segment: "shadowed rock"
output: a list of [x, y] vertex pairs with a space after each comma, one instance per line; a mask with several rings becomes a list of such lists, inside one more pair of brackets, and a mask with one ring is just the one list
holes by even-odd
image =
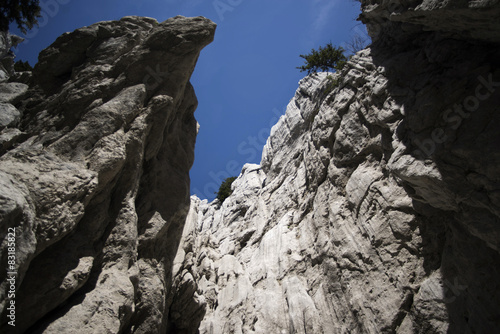
[[63, 35], [41, 53], [33, 72], [33, 81], [29, 88], [18, 83], [2, 83], [1, 104], [9, 113], [2, 113], [0, 170], [1, 266], [7, 268], [7, 233], [11, 227], [16, 230], [16, 328], [7, 325], [6, 308], [9, 304], [5, 269], [0, 274], [1, 332], [86, 333], [160, 333], [166, 331], [171, 301], [171, 273], [173, 260], [189, 205], [189, 170], [193, 161], [197, 123], [193, 115], [198, 103], [189, 80], [201, 50], [214, 39], [215, 24], [204, 18], [175, 17], [160, 23], [151, 18], [126, 17], [118, 21], [101, 22]]
[[192, 301], [204, 295], [208, 311], [199, 327], [202, 333], [500, 333], [500, 291], [498, 280], [500, 273], [500, 167], [499, 106], [500, 96], [499, 1], [362, 1], [363, 13], [361, 17], [374, 41], [370, 47], [354, 56], [342, 71], [335, 74], [317, 73], [303, 79], [285, 114], [272, 129], [259, 165], [246, 165], [233, 184], [233, 194], [222, 203], [201, 201], [193, 197], [180, 249], [174, 264], [175, 281], [182, 286], [184, 276], [194, 280], [198, 287]]

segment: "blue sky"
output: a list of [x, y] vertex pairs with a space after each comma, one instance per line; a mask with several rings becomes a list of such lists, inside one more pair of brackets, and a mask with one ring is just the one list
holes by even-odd
[[38, 53], [53, 42], [62, 33], [103, 20], [115, 20], [127, 15], [149, 16], [161, 21], [176, 15], [208, 17], [218, 24], [214, 42], [203, 50], [191, 81], [195, 88], [199, 103], [195, 116], [201, 126], [197, 140], [194, 165], [191, 171], [191, 192], [202, 198], [212, 199], [221, 182], [226, 176], [237, 176], [246, 162], [259, 163], [262, 150], [272, 125], [277, 121], [297, 88], [298, 81], [305, 76], [296, 67], [303, 64], [303, 59], [298, 56], [331, 41], [334, 45], [341, 45], [349, 40], [354, 33], [364, 31], [364, 27], [355, 20], [359, 13], [359, 2], [348, 0], [102, 0], [40, 0], [43, 14], [39, 26], [24, 36], [11, 26], [13, 32], [25, 37], [26, 41], [16, 49], [17, 59], [28, 60], [33, 66], [37, 61]]

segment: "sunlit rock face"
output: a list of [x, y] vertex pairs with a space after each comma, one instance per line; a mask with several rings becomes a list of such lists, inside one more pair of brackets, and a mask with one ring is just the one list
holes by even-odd
[[[193, 161], [197, 123], [193, 116], [197, 103], [193, 88], [189, 82], [201, 49], [213, 40], [215, 24], [204, 18], [176, 17], [161, 23], [149, 18], [126, 17], [118, 21], [101, 22], [63, 35], [42, 52], [32, 74], [25, 75], [25, 83], [14, 82], [16, 77], [6, 78], [0, 84], [0, 221], [1, 260], [0, 283], [1, 333], [165, 333], [169, 324], [172, 295], [172, 265], [189, 207], [189, 170]], [[15, 233], [15, 298], [7, 296], [12, 286], [7, 273], [9, 233]], [[10, 302], [15, 299], [15, 328], [8, 323]], [[203, 315], [201, 311], [193, 321], [200, 321]]]
[[259, 165], [246, 165], [233, 185], [233, 194], [222, 203], [202, 201], [193, 197], [174, 268], [176, 290], [185, 296], [182, 303], [175, 303], [175, 316], [179, 324], [186, 324], [201, 299], [205, 301], [206, 313], [199, 327], [200, 333], [491, 333], [500, 332], [500, 138], [500, 20], [500, 1], [362, 1], [362, 18], [374, 40], [373, 44], [353, 57], [342, 71], [335, 74], [317, 73], [303, 79], [285, 114], [272, 129]]
[[[367, 26], [374, 44], [355, 55], [339, 73], [317, 73], [303, 79], [284, 116], [273, 127], [259, 165], [247, 164], [233, 184], [233, 194], [222, 203], [189, 198], [189, 169], [192, 163], [197, 124], [193, 116], [197, 102], [189, 79], [201, 49], [213, 40], [215, 25], [207, 19], [176, 17], [161, 23], [149, 18], [127, 17], [119, 21], [103, 22], [65, 34], [41, 54], [33, 73], [15, 74], [5, 70], [0, 78], [0, 264], [9, 269], [10, 240], [15, 240], [15, 279], [3, 269], [0, 273], [1, 332], [26, 333], [439, 333], [500, 333], [500, 131], [500, 20], [500, 1], [362, 1], [362, 20]], [[15, 292], [15, 327], [8, 325], [11, 301], [11, 281]]]
[[14, 70], [14, 60], [15, 56], [12, 50], [13, 47], [16, 47], [24, 39], [16, 35], [11, 34], [7, 31], [0, 31], [0, 82], [8, 80], [10, 76], [15, 75]]

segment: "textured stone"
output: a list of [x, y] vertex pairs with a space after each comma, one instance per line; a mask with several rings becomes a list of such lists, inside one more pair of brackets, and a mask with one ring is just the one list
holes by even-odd
[[[370, 34], [374, 39], [397, 36], [406, 37], [413, 34], [423, 34], [427, 31], [437, 32], [443, 37], [461, 40], [476, 40], [497, 43], [500, 38], [500, 29], [495, 21], [500, 14], [500, 2], [495, 0], [457, 1], [449, 0], [445, 1], [439, 0], [420, 0], [404, 1], [400, 0], [388, 1], [379, 1], [361, 0], [363, 13], [360, 17], [368, 25]], [[395, 21], [400, 29], [396, 30], [391, 27]]]
[[[7, 286], [5, 270], [0, 275], [1, 331], [57, 333], [76, 331], [84, 333], [165, 333], [174, 314], [168, 312], [182, 301], [172, 296], [181, 293], [172, 288], [171, 276], [172, 266], [189, 203], [189, 170], [193, 161], [197, 123], [193, 115], [197, 102], [189, 80], [201, 49], [213, 40], [215, 25], [209, 19], [176, 17], [161, 23], [149, 18], [126, 17], [118, 21], [101, 22], [63, 35], [41, 53], [29, 85], [11, 82], [0, 84], [0, 100], [3, 107], [0, 137], [1, 141], [0, 174], [1, 263], [5, 269], [7, 260], [7, 228], [16, 228], [16, 328], [6, 324]], [[195, 285], [187, 275], [181, 283], [188, 288]]]
[[15, 56], [12, 51], [11, 48], [15, 47], [24, 40], [20, 37], [16, 35], [11, 34], [7, 31], [0, 31], [0, 82], [4, 82], [8, 80], [10, 76], [14, 74], [14, 60]]
[[28, 85], [22, 83], [16, 82], [12, 82], [8, 83], [0, 83], [0, 102], [6, 102], [14, 104], [18, 103], [22, 99], [23, 95], [28, 91]]
[[15, 127], [20, 120], [21, 116], [21, 114], [19, 110], [15, 108], [12, 104], [8, 103], [0, 102], [0, 130], [2, 130], [7, 127]]
[[[362, 1], [362, 17], [375, 43], [352, 57], [343, 70], [335, 74], [319, 73], [303, 78], [285, 113], [271, 131], [259, 165], [246, 164], [232, 186], [233, 193], [221, 204], [192, 197], [188, 211], [188, 170], [192, 162], [197, 124], [192, 115], [197, 103], [188, 80], [201, 48], [212, 40], [214, 25], [205, 19], [176, 17], [159, 24], [151, 19], [127, 17], [118, 22], [104, 22], [63, 35], [40, 55], [28, 92], [3, 99], [19, 111], [20, 118], [1, 131], [2, 149], [0, 160], [0, 209], [2, 246], [1, 261], [6, 264], [6, 228], [17, 227], [19, 332], [152, 333], [495, 333], [500, 331], [500, 263], [499, 114], [500, 89], [498, 1]], [[0, 306], [5, 311], [5, 276], [0, 276]]]
[[489, 333], [500, 332], [500, 290], [497, 282], [500, 269], [499, 238], [500, 228], [499, 177], [500, 173], [498, 104], [500, 93], [498, 1], [455, 2], [421, 1], [362, 1], [364, 20], [375, 42], [352, 58], [338, 74], [317, 73], [302, 80], [284, 115], [273, 128], [263, 151], [261, 165], [246, 165], [233, 185], [233, 194], [222, 203], [217, 200], [211, 203], [193, 197], [176, 263], [176, 281], [189, 272], [197, 285], [197, 294], [205, 297], [205, 314], [199, 328], [201, 333]]

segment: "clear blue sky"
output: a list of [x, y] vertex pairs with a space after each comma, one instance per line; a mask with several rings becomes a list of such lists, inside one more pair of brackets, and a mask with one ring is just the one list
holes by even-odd
[[41, 0], [43, 16], [40, 20], [40, 26], [24, 36], [15, 29], [11, 31], [25, 37], [27, 41], [16, 49], [17, 59], [28, 60], [33, 66], [37, 61], [37, 54], [64, 32], [105, 20], [115, 20], [127, 15], [149, 16], [161, 21], [176, 15], [193, 16], [205, 16], [218, 24], [214, 42], [203, 50], [191, 81], [195, 88], [200, 103], [195, 115], [201, 126], [197, 140], [194, 165], [191, 171], [191, 192], [202, 198], [214, 199], [216, 190], [224, 177], [238, 175], [246, 162], [259, 163], [262, 150], [271, 127], [284, 112], [286, 106], [296, 90], [298, 81], [305, 75], [295, 68], [304, 62], [299, 56], [329, 42], [339, 46], [349, 40], [352, 34], [366, 30], [355, 20], [359, 13], [359, 2], [348, 0], [97, 0]]

